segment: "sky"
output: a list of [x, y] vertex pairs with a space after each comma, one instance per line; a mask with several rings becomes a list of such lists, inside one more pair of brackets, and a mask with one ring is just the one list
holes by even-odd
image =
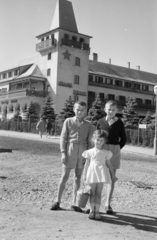
[[[92, 59], [93, 52], [98, 54], [98, 61], [108, 63], [110, 58], [112, 64], [125, 67], [128, 67], [128, 62], [130, 62], [130, 67], [134, 69], [140, 66], [141, 71], [151, 72], [157, 74], [157, 0], [71, 0], [73, 7], [79, 32], [87, 35], [92, 36], [90, 44], [91, 51], [90, 55], [90, 59]], [[50, 28], [57, 0], [0, 0], [0, 71], [6, 70], [15, 66], [23, 59], [36, 53], [35, 46], [38, 42], [36, 36], [37, 36], [50, 30]]]

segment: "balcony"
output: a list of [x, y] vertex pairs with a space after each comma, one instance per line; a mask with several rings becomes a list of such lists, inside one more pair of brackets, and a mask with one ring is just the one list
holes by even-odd
[[56, 46], [55, 41], [54, 39], [48, 39], [50, 40], [43, 41], [40, 43], [36, 44], [36, 51], [38, 51], [39, 52], [49, 48], [54, 47]]
[[8, 92], [3, 92], [5, 93], [0, 93], [0, 100], [7, 99], [8, 97]]
[[85, 42], [78, 42], [73, 40], [67, 39], [62, 39], [62, 45], [63, 45], [79, 49], [83, 50], [87, 50], [91, 49], [89, 48], [89, 44], [83, 43]]
[[26, 89], [21, 89], [17, 90], [9, 91], [7, 95], [7, 98], [17, 98], [21, 97], [19, 98], [24, 97], [36, 97], [45, 98], [47, 95], [48, 94], [47, 91], [38, 90]]

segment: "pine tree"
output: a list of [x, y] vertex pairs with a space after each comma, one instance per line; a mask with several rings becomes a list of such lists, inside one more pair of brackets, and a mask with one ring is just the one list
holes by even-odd
[[71, 96], [70, 95], [68, 100], [66, 100], [64, 107], [60, 113], [57, 118], [58, 122], [63, 123], [67, 118], [75, 116], [75, 114], [73, 110], [74, 106], [74, 103]]
[[86, 118], [86, 120], [90, 121], [93, 124], [91, 125], [95, 125], [96, 127], [97, 121], [105, 116], [105, 113], [103, 109], [102, 108], [103, 103], [102, 102], [98, 94], [95, 98], [94, 102], [92, 103], [92, 107], [89, 109], [88, 114]]
[[123, 120], [125, 127], [137, 127], [139, 120], [139, 118], [137, 112], [135, 110], [137, 104], [135, 100], [133, 98], [129, 97], [127, 102], [126, 103], [126, 107], [125, 105], [123, 111], [122, 109], [123, 116]]
[[29, 102], [31, 103], [29, 104], [27, 109], [25, 113], [25, 119], [31, 122], [32, 122], [36, 121], [38, 117], [36, 112], [35, 107], [33, 102]]
[[49, 95], [45, 98], [44, 103], [42, 107], [41, 106], [40, 117], [44, 119], [55, 120], [55, 115], [54, 108], [52, 106], [53, 102], [51, 97]]

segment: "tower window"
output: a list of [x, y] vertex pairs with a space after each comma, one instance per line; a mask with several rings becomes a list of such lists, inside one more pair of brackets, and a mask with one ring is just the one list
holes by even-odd
[[84, 41], [84, 39], [82, 38], [80, 38], [80, 42], [83, 43]]
[[74, 77], [74, 84], [79, 84], [79, 77], [80, 76], [76, 75]]
[[125, 101], [125, 99], [126, 101], [125, 96], [119, 96], [119, 100], [121, 101]]
[[80, 58], [76, 57], [75, 60], [75, 64], [76, 66], [80, 66]]
[[143, 91], [149, 91], [149, 89], [148, 85], [143, 85], [142, 88]]
[[51, 53], [49, 53], [48, 56], [48, 60], [51, 60]]
[[115, 100], [115, 95], [112, 94], [108, 94], [108, 100]]
[[89, 82], [93, 82], [93, 75], [89, 75]]
[[47, 69], [47, 76], [50, 76], [51, 74], [51, 69]]
[[136, 84], [135, 82], [134, 87], [136, 89], [140, 89], [140, 84]]
[[18, 70], [15, 70], [14, 72], [14, 76], [16, 76], [18, 74]]
[[122, 81], [118, 80], [115, 80], [115, 85], [118, 86], [122, 86]]
[[102, 99], [104, 99], [104, 93], [99, 93], [99, 97]]
[[7, 78], [6, 77], [6, 73], [3, 74], [3, 79]]
[[77, 37], [76, 36], [72, 36], [72, 40], [75, 41], [77, 41]]
[[113, 83], [113, 79], [107, 78], [106, 79], [106, 84], [108, 84], [112, 85]]
[[9, 72], [8, 75], [8, 77], [11, 77], [12, 76], [12, 72]]
[[67, 39], [69, 39], [69, 35], [68, 34], [64, 34], [64, 38]]
[[131, 88], [131, 82], [125, 82], [125, 87], [127, 88]]
[[74, 95], [74, 103], [78, 101], [79, 100], [79, 96], [75, 94]]
[[142, 99], [138, 98], [136, 98], [136, 102], [140, 104], [142, 104]]

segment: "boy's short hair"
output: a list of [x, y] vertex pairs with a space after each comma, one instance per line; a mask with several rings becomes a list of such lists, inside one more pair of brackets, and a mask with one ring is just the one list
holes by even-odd
[[112, 106], [116, 106], [118, 109], [118, 105], [116, 101], [114, 100], [108, 100], [105, 104], [105, 108], [107, 104], [111, 105]]
[[108, 136], [108, 132], [104, 130], [99, 129], [94, 131], [92, 140], [94, 140], [96, 137], [100, 138], [104, 138], [106, 140]]
[[86, 107], [87, 106], [85, 102], [83, 101], [76, 101], [74, 105], [74, 107], [76, 103], [77, 104], [83, 107]]

